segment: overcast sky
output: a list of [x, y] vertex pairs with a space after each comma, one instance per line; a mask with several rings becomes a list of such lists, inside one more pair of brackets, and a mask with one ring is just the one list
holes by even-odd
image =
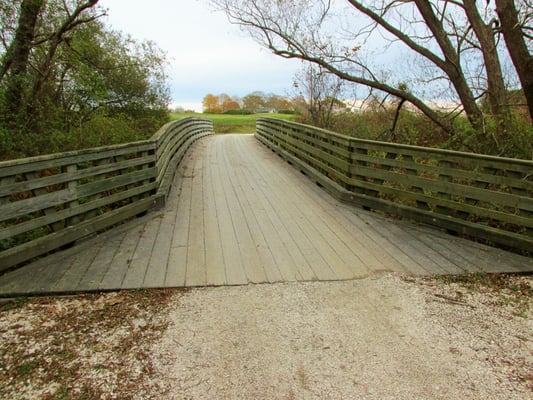
[[243, 96], [254, 91], [260, 91], [282, 95], [290, 95], [294, 76], [301, 66], [298, 60], [285, 60], [270, 53], [257, 44], [236, 26], [229, 23], [224, 13], [212, 11], [206, 0], [189, 0], [183, 1], [161, 0], [151, 0], [144, 2], [134, 2], [130, 0], [100, 0], [99, 5], [108, 10], [107, 23], [114, 29], [127, 33], [140, 40], [152, 40], [166, 52], [170, 65], [168, 69], [173, 103], [188, 108], [194, 108], [201, 112], [201, 103], [204, 96], [209, 93], [215, 94], [226, 93], [231, 96]]

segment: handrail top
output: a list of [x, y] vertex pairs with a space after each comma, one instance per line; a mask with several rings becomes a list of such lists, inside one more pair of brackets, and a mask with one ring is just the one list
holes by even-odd
[[186, 117], [184, 118], [177, 119], [168, 122], [156, 131], [149, 140], [155, 141], [161, 138], [168, 130], [180, 125], [184, 123], [200, 121], [207, 122], [213, 122], [209, 119], [204, 117]]
[[150, 139], [118, 144], [73, 150], [62, 152], [41, 155], [24, 158], [19, 158], [10, 160], [0, 161], [0, 168], [9, 167], [25, 164], [46, 161], [75, 157], [77, 156], [104, 152], [112, 150], [125, 149], [131, 147], [143, 147], [141, 146], [153, 147], [153, 141]]

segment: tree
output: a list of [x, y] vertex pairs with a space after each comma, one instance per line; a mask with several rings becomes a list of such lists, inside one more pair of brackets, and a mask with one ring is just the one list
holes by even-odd
[[243, 99], [243, 106], [242, 108], [251, 112], [255, 112], [258, 109], [265, 107], [265, 96], [263, 93], [259, 92], [255, 92], [245, 96]]
[[[452, 136], [455, 131], [454, 120], [460, 112], [465, 113], [472, 128], [479, 132], [485, 132], [489, 116], [482, 112], [478, 99], [486, 95], [491, 108], [490, 112], [502, 137], [510, 134], [511, 115], [506, 93], [511, 81], [503, 75], [502, 50], [498, 40], [500, 22], [491, 1], [458, 0], [398, 0], [362, 1], [348, 0], [336, 8], [332, 0], [210, 0], [220, 9], [225, 11], [231, 22], [244, 26], [256, 41], [278, 56], [308, 61], [336, 75], [344, 80], [386, 93], [402, 102], [409, 102]], [[433, 108], [431, 100], [442, 99], [449, 94], [460, 106], [456, 113], [444, 113]], [[388, 53], [396, 64], [389, 70], [384, 70], [369, 45], [370, 41], [381, 44], [383, 53]], [[505, 8], [503, 3], [514, 3], [497, 0], [500, 18], [506, 10], [516, 17], [521, 17], [525, 10], [531, 15], [531, 0], [520, 0], [521, 11]], [[524, 29], [512, 31], [522, 41], [531, 44], [531, 38]], [[531, 68], [518, 75], [531, 76]], [[527, 59], [523, 53], [512, 60]], [[514, 26], [511, 21], [505, 26]]]
[[203, 104], [204, 112], [213, 113], [221, 113], [232, 110], [236, 110], [240, 109], [239, 103], [234, 99], [228, 95], [224, 93], [217, 95], [209, 94], [205, 96], [203, 100]]
[[277, 111], [282, 110], [286, 110], [291, 108], [291, 102], [285, 97], [273, 94], [270, 95], [265, 98], [265, 105], [266, 107]]
[[533, 121], [533, 57], [532, 53], [533, 33], [533, 26], [531, 25], [533, 18], [533, 4], [529, 1], [521, 1], [522, 11], [518, 11], [513, 0], [496, 0], [496, 9], [499, 19], [495, 28], [501, 31], [518, 74], [524, 93], [528, 107], [531, 120]]
[[220, 112], [219, 101], [219, 96], [217, 96], [212, 94], [208, 94], [204, 97], [203, 102], [203, 106], [204, 112], [211, 113], [216, 113]]
[[339, 100], [343, 87], [343, 81], [328, 71], [319, 66], [308, 65], [301, 73], [296, 76], [294, 86], [297, 91], [297, 96], [303, 98], [308, 118], [311, 123], [316, 126], [327, 129], [331, 128], [332, 116], [336, 107], [343, 104]]
[[[167, 119], [168, 87], [164, 70], [166, 56], [151, 42], [137, 42], [120, 33], [107, 30], [100, 18], [106, 13], [97, 6], [98, 0], [22, 0], [11, 3], [0, 0], [0, 21], [5, 24], [2, 29], [0, 47], [0, 124], [2, 136], [17, 146], [22, 143], [33, 144], [33, 148], [25, 148], [23, 155], [28, 155], [49, 149], [47, 145], [53, 141], [52, 136], [60, 133], [66, 137], [75, 130], [83, 129], [85, 123], [108, 120], [102, 124], [102, 136], [113, 135], [112, 127], [115, 122], [121, 126], [127, 125], [132, 131], [145, 132], [156, 129]], [[91, 131], [97, 130], [93, 122]]]
[[224, 112], [232, 110], [236, 110], [240, 109], [240, 108], [239, 104], [228, 95], [224, 93], [219, 95], [218, 100], [219, 105], [221, 113], [222, 112]]
[[23, 0], [20, 7], [20, 13], [13, 40], [7, 49], [2, 61], [1, 77], [7, 76], [5, 84], [6, 113], [8, 117], [8, 122], [15, 122], [14, 120], [23, 105], [25, 89], [27, 81], [26, 76], [33, 42], [35, 38], [35, 32], [38, 17], [44, 4], [44, 0]]

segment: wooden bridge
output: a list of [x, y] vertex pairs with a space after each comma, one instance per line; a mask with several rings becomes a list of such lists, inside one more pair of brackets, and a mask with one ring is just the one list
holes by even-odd
[[[322, 171], [291, 148], [290, 128], [312, 132], [315, 139], [325, 132], [295, 124], [267, 121], [259, 122], [257, 135], [208, 135], [212, 130], [204, 121], [185, 121], [178, 124], [187, 135], [170, 134], [176, 127], [168, 128], [149, 141], [110, 149], [63, 154], [60, 158], [43, 157], [24, 162], [0, 163], [1, 190], [0, 211], [6, 212], [0, 240], [23, 235], [24, 228], [31, 231], [47, 229], [49, 233], [0, 252], [0, 296], [12, 296], [132, 288], [226, 285], [295, 281], [355, 279], [386, 271], [410, 274], [452, 274], [468, 272], [533, 272], [533, 258], [477, 243], [429, 226], [424, 216], [432, 216], [435, 225], [464, 234], [486, 230], [488, 239], [526, 251], [531, 243], [532, 211], [531, 162], [504, 160], [476, 158], [476, 184], [472, 190], [465, 190], [466, 171], [457, 169], [459, 153], [434, 153], [431, 157], [444, 159], [446, 166], [432, 164], [420, 154], [409, 157], [414, 148], [402, 145], [379, 155], [390, 165], [371, 180], [360, 176], [368, 168], [359, 164], [357, 172], [365, 190], [357, 190], [341, 183], [333, 151], [335, 142], [345, 138], [329, 134], [324, 146], [329, 150], [322, 155]], [[396, 188], [422, 205], [417, 208], [390, 198], [394, 186], [388, 184], [385, 172], [410, 176], [402, 161], [410, 162], [410, 175], [417, 177], [419, 167], [428, 183], [430, 173], [441, 167], [441, 176], [430, 185], [439, 189], [434, 206], [427, 190], [421, 192], [417, 182], [412, 192]], [[475, 226], [464, 213], [475, 210], [485, 217], [502, 218], [524, 227], [521, 232], [509, 232]], [[484, 208], [470, 199], [494, 193], [491, 204], [501, 200], [509, 212]], [[458, 200], [456, 194], [445, 193], [444, 186], [457, 191], [451, 163], [462, 180], [461, 189], [468, 201]], [[363, 142], [368, 151], [356, 150], [350, 141], [350, 154], [364, 154], [362, 160], [378, 164], [368, 147], [377, 142]], [[416, 218], [424, 224], [387, 217], [372, 211], [381, 209], [389, 213]], [[309, 158], [317, 147], [308, 136], [299, 146]], [[460, 217], [450, 217], [452, 203], [458, 203], [462, 213]], [[499, 192], [491, 187], [492, 181], [500, 184], [504, 178], [507, 188]], [[56, 246], [64, 249], [32, 261], [36, 255], [50, 252]], [[498, 160], [506, 166], [506, 176], [496, 172]], [[489, 163], [492, 173], [478, 168], [481, 162]], [[377, 185], [383, 186], [387, 196], [376, 192]], [[127, 217], [127, 222], [106, 230]], [[28, 194], [14, 199], [13, 192]], [[352, 174], [348, 183], [353, 184], [357, 175]], [[285, 145], [277, 133], [283, 132]], [[297, 137], [306, 138], [300, 130]], [[75, 246], [64, 246], [76, 240]]]

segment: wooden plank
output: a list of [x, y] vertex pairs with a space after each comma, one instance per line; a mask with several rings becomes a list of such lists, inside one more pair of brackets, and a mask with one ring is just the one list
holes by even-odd
[[10, 298], [25, 296], [32, 294], [32, 290], [36, 288], [33, 284], [34, 280], [38, 278], [41, 274], [45, 273], [49, 265], [43, 260], [39, 260], [37, 261], [18, 269], [11, 271], [8, 273], [0, 276], [0, 297], [12, 297]]
[[[383, 165], [388, 167], [408, 170], [412, 172], [415, 171], [419, 174], [447, 175], [457, 179], [461, 179], [500, 185], [509, 187], [533, 190], [533, 183], [524, 179], [518, 179], [504, 175], [497, 175], [479, 171], [477, 165], [475, 168], [463, 169], [461, 165], [456, 163], [454, 168], [432, 165], [427, 163], [415, 162], [412, 155], [401, 154], [402, 160], [384, 158], [371, 155], [357, 153], [353, 153], [351, 157], [352, 162], [356, 162], [363, 161], [367, 163]], [[419, 157], [422, 160], [437, 162], [437, 160], [426, 159]], [[439, 160], [443, 163], [449, 163], [449, 160]], [[503, 174], [506, 170], [501, 170]]]
[[46, 253], [67, 244], [121, 222], [127, 219], [135, 216], [151, 208], [154, 204], [154, 199], [148, 198], [112, 211], [79, 224], [49, 235], [10, 249], [0, 253], [0, 271], [8, 269], [20, 263]]
[[[226, 271], [221, 239], [219, 229], [219, 222], [218, 211], [215, 199], [217, 195], [214, 188], [216, 180], [220, 178], [218, 168], [221, 162], [217, 157], [218, 154], [215, 146], [211, 145], [203, 148], [204, 152], [198, 154], [199, 157], [203, 157], [205, 161], [204, 184], [204, 226], [205, 238], [206, 270], [206, 285], [223, 285], [227, 283]], [[211, 141], [217, 140], [214, 137]]]
[[[234, 136], [229, 138], [231, 141], [231, 151], [225, 151], [221, 153], [225, 158], [225, 164], [227, 167], [223, 172], [228, 188], [227, 194], [230, 206], [231, 217], [233, 222], [246, 276], [249, 282], [254, 283], [261, 283], [268, 282], [267, 275], [263, 267], [261, 259], [258, 253], [257, 247], [253, 239], [250, 226], [253, 220], [247, 220], [244, 205], [247, 201], [246, 199], [251, 189], [244, 174], [254, 165], [253, 160], [249, 154], [246, 158], [239, 150], [243, 142], [239, 136]], [[239, 163], [231, 162], [233, 160], [239, 160]], [[224, 148], [229, 147], [225, 144]], [[241, 195], [239, 197], [238, 190]]]
[[362, 210], [355, 210], [351, 207], [340, 204], [336, 207], [342, 214], [340, 221], [348, 237], [358, 243], [353, 247], [371, 270], [376, 272], [387, 271], [405, 273], [410, 271], [407, 267], [395, 258], [397, 252], [395, 248], [383, 242], [382, 237], [371, 230], [367, 229], [367, 223], [358, 216], [369, 212]]
[[[291, 160], [322, 184], [332, 195], [350, 204], [356, 204], [373, 209], [417, 220], [422, 222], [439, 226], [464, 234], [487, 239], [495, 243], [518, 249], [526, 250], [530, 249], [533, 245], [532, 239], [527, 236], [504, 231], [479, 224], [463, 221], [456, 218], [429, 212], [411, 207], [406, 206], [385, 200], [347, 191], [325, 176], [318, 171], [291, 155], [285, 152], [281, 149], [277, 149], [277, 152], [284, 154], [284, 157]], [[349, 179], [339, 174], [338, 178], [342, 180], [350, 182]], [[333, 175], [337, 172], [330, 170]], [[325, 166], [321, 170], [329, 168]], [[352, 183], [357, 181], [351, 180]]]
[[51, 289], [52, 292], [63, 293], [73, 292], [76, 287], [78, 287], [80, 280], [86, 275], [89, 268], [105, 243], [104, 241], [94, 240], [89, 240], [70, 249], [72, 254], [65, 255], [65, 258], [71, 258], [70, 264], [67, 269], [65, 263], [59, 263], [55, 261], [48, 261], [49, 265], [54, 265], [58, 268], [66, 269], [64, 273], [53, 285]]
[[[423, 274], [428, 273], [416, 261], [412, 259], [400, 249], [387, 239], [378, 232], [374, 230], [368, 229], [364, 232], [370, 237], [377, 243], [379, 243], [381, 248], [387, 253], [394, 257], [396, 261], [402, 265], [405, 269], [414, 274]], [[302, 168], [305, 166], [299, 162], [295, 160], [296, 163]], [[313, 172], [307, 168], [307, 172], [310, 173]], [[320, 175], [313, 175], [314, 179]], [[368, 223], [367, 228], [369, 228], [372, 226]], [[334, 192], [339, 190], [338, 189], [334, 189]]]
[[[245, 219], [247, 222], [251, 240], [255, 248], [256, 258], [255, 265], [251, 266], [249, 260], [245, 265], [247, 276], [264, 276], [264, 282], [278, 282], [282, 281], [282, 276], [280, 272], [274, 255], [265, 237], [260, 223], [261, 219], [265, 219], [266, 215], [258, 216], [258, 214], [265, 213], [264, 209], [259, 210], [259, 200], [258, 196], [260, 188], [256, 179], [250, 180], [249, 174], [244, 174], [239, 177], [246, 180], [246, 185], [243, 185], [235, 187], [236, 195], [240, 202]], [[256, 268], [260, 271], [253, 273], [247, 271], [252, 267]], [[244, 191], [244, 187], [248, 187], [248, 190]]]
[[156, 187], [154, 181], [149, 184], [123, 191], [85, 203], [76, 205], [71, 208], [56, 212], [55, 213], [32, 219], [28, 221], [6, 228], [0, 230], [0, 240], [11, 237], [48, 225], [57, 221], [66, 220], [76, 216], [81, 216], [93, 210], [137, 196], [140, 194], [152, 191]]
[[153, 151], [155, 148], [155, 144], [149, 141], [138, 142], [101, 147], [61, 153], [25, 158], [0, 162], [0, 177], [9, 176], [38, 171], [70, 165], [98, 160], [121, 155], [147, 151]]
[[134, 252], [140, 237], [140, 233], [129, 231], [124, 234], [124, 235], [114, 255], [112, 260], [108, 265], [107, 269], [100, 282], [98, 288], [100, 290], [114, 290], [121, 289], [131, 260], [131, 256]]
[[143, 287], [143, 283], [145, 278], [148, 265], [156, 237], [157, 231], [161, 222], [160, 214], [155, 214], [147, 221], [138, 227], [136, 228], [139, 238], [137, 245], [128, 256], [129, 262], [126, 269], [121, 286], [124, 289]]
[[[316, 178], [305, 170], [311, 180], [291, 169], [268, 149], [261, 146], [251, 136], [217, 136], [195, 146], [176, 175], [175, 181], [181, 184], [171, 192], [167, 207], [157, 214], [150, 214], [139, 221], [105, 233], [67, 251], [43, 259], [22, 274], [23, 268], [0, 277], [0, 295], [30, 290], [41, 293], [108, 288], [122, 276], [122, 287], [131, 287], [143, 277], [140, 287], [149, 283], [144, 281], [148, 257], [155, 251], [161, 266], [168, 260], [168, 268], [157, 269], [157, 285], [173, 286], [196, 285], [194, 281], [186, 282], [187, 257], [195, 255], [189, 251], [195, 243], [198, 251], [203, 250], [206, 266], [213, 248], [213, 259], [223, 260], [228, 255], [221, 236], [229, 232], [219, 227], [220, 222], [231, 226], [230, 239], [224, 242], [242, 263], [245, 283], [257, 276], [268, 281], [290, 280], [339, 279], [329, 268], [340, 263], [349, 269], [350, 276], [357, 277], [384, 270], [409, 271], [415, 274], [442, 273], [483, 270], [512, 272], [533, 270], [533, 260], [447, 235], [424, 227], [392, 221], [369, 212], [355, 210], [331, 198], [315, 184]], [[190, 237], [191, 208], [199, 208], [203, 227]], [[250, 272], [243, 252], [250, 252], [249, 260], [258, 270]], [[228, 284], [215, 279], [208, 281], [208, 268], [204, 284]], [[74, 289], [70, 290], [65, 283], [72, 277]], [[139, 261], [139, 271], [131, 271], [135, 260]], [[158, 242], [164, 251], [154, 250]], [[282, 274], [277, 267], [288, 267]], [[35, 281], [30, 285], [26, 284], [29, 278]], [[15, 275], [19, 281], [10, 280]], [[209, 238], [215, 238], [213, 246]], [[50, 264], [55, 268], [45, 269]]]
[[267, 282], [279, 282], [283, 281], [283, 277], [280, 267], [290, 259], [289, 253], [286, 251], [274, 229], [266, 209], [262, 204], [265, 195], [263, 191], [267, 188], [268, 184], [250, 169], [247, 169], [242, 172], [242, 177], [246, 179], [246, 186], [254, 189], [245, 191], [242, 186], [237, 188], [237, 194], [238, 198], [242, 199], [244, 211], [249, 225], [250, 233], [256, 246], [256, 252], [259, 258], [259, 262], [265, 273]]
[[[185, 286], [186, 280], [186, 275], [189, 237], [189, 224], [191, 208], [193, 171], [187, 164], [181, 172], [179, 196], [177, 208], [175, 215], [174, 228], [167, 269], [167, 274], [165, 280], [166, 286]], [[192, 158], [189, 164], [192, 166]]]
[[[119, 163], [107, 164], [70, 171], [62, 172], [54, 175], [27, 180], [4, 185], [0, 186], [0, 196], [9, 195], [15, 193], [66, 183], [121, 170], [152, 164], [155, 160], [153, 155], [137, 158], [129, 160], [125, 160]], [[70, 166], [76, 166], [76, 164], [70, 164]]]
[[[46, 226], [57, 224], [62, 226], [66, 223], [76, 225], [50, 235], [29, 242], [1, 253], [3, 270], [34, 256], [41, 254], [81, 237], [82, 233], [91, 234], [95, 226], [104, 227], [120, 222], [121, 218], [130, 218], [133, 212], [142, 212], [154, 204], [155, 197], [147, 202], [143, 200], [131, 207], [121, 207], [119, 212], [112, 210], [108, 216], [98, 216], [88, 224], [84, 217], [76, 212], [87, 213], [110, 204], [111, 199], [123, 200], [123, 195], [114, 193], [96, 201], [87, 201], [81, 197], [92, 197], [103, 192], [112, 192], [119, 188], [125, 189], [126, 193], [133, 194], [132, 200], [137, 200], [152, 191], [157, 183], [148, 183], [151, 179], [155, 179], [157, 168], [147, 166], [155, 164], [156, 141], [145, 141], [131, 144], [119, 145], [37, 157], [0, 163], [0, 175], [4, 184], [1, 191], [24, 190], [43, 191], [35, 197], [11, 203], [2, 200], [0, 218], [14, 219], [37, 212], [44, 211], [45, 215], [41, 217], [2, 229], [0, 233], [5, 239]], [[188, 125], [187, 131], [175, 131], [167, 138], [172, 146], [166, 150], [177, 153], [172, 158], [176, 163], [183, 156], [185, 148], [193, 142], [190, 138], [196, 138], [212, 132], [212, 123], [204, 120], [195, 119], [187, 121], [182, 125]], [[47, 177], [31, 179], [25, 182], [16, 182], [15, 176], [30, 173], [38, 177], [40, 171], [51, 168], [62, 170], [67, 169], [69, 173]], [[51, 193], [43, 193], [49, 186], [67, 184], [68, 188]], [[79, 185], [77, 179], [92, 178], [96, 176], [103, 179]], [[105, 177], [105, 174], [119, 172], [117, 176]], [[139, 184], [143, 185], [130, 190], [127, 188]], [[97, 165], [83, 168], [85, 163]], [[65, 206], [64, 210], [57, 209]]]
[[124, 237], [125, 233], [109, 237], [105, 246], [99, 251], [86, 271], [77, 284], [76, 290], [81, 291], [97, 290], [101, 286], [101, 282], [106, 273], [109, 266], [113, 261], [113, 259]]
[[445, 193], [455, 196], [489, 202], [493, 202], [499, 205], [513, 207], [529, 211], [533, 211], [533, 201], [529, 198], [510, 194], [502, 192], [498, 192], [465, 185], [431, 179], [372, 168], [357, 166], [350, 168], [350, 173], [363, 175], [367, 177], [382, 179], [409, 186], [415, 186], [422, 187], [428, 190]]
[[81, 198], [90, 196], [113, 190], [117, 188], [155, 178], [156, 170], [154, 166], [153, 168], [144, 169], [108, 178], [85, 184], [79, 185], [77, 188], [77, 194], [78, 198]]
[[75, 194], [66, 189], [54, 192], [13, 202], [0, 205], [0, 222], [10, 219], [15, 219], [25, 215], [29, 214], [49, 208], [61, 205], [72, 201], [77, 198]]
[[203, 169], [202, 167], [203, 161], [199, 156], [194, 162], [191, 197], [190, 212], [188, 226], [189, 231], [188, 238], [187, 267], [185, 281], [186, 286], [201, 286], [206, 284], [205, 241], [203, 214]]
[[[355, 276], [366, 276], [372, 271], [390, 270], [395, 272], [400, 270], [390, 257], [385, 262], [375, 257], [383, 252], [380, 248], [374, 247], [372, 252], [367, 249], [368, 241], [363, 231], [359, 230], [358, 234], [354, 234], [354, 228], [364, 225], [364, 221], [357, 224], [346, 224], [347, 216], [344, 214], [354, 212], [339, 204], [324, 191], [307, 180], [300, 179], [291, 181], [291, 188], [297, 184], [298, 188], [306, 194], [306, 207], [301, 210], [306, 216], [307, 226], [302, 226], [303, 232], [311, 232], [316, 230], [321, 239], [312, 240], [311, 244], [316, 247], [317, 241], [325, 242], [332, 246]], [[289, 191], [292, 195], [291, 203], [298, 204], [300, 197], [296, 191]]]
[[167, 269], [172, 239], [172, 235], [174, 231], [171, 212], [169, 216], [164, 214], [159, 217], [161, 222], [158, 229], [155, 242], [151, 251], [150, 258], [146, 271], [145, 277], [142, 286], [156, 288], [164, 287], [167, 273]]
[[[320, 220], [310, 203], [308, 194], [296, 188], [297, 181], [295, 176], [288, 182], [282, 182], [278, 179], [274, 182], [270, 182], [268, 196], [274, 204], [281, 204], [286, 207], [277, 206], [275, 210], [290, 232], [294, 242], [304, 259], [295, 259], [295, 264], [304, 280], [312, 280], [318, 278], [322, 280], [349, 279], [357, 276], [348, 264], [348, 257], [343, 259], [343, 254], [339, 254], [336, 247], [337, 242], [328, 241], [326, 238], [329, 227]], [[291, 208], [286, 205], [293, 205]], [[292, 188], [287, 190], [288, 186]], [[318, 261], [318, 265], [314, 264]]]
[[[235, 230], [231, 216], [230, 207], [229, 203], [230, 199], [227, 193], [228, 190], [224, 176], [221, 172], [228, 167], [219, 153], [217, 148], [217, 158], [220, 164], [214, 169], [213, 184], [214, 195], [217, 212], [218, 225], [220, 238], [222, 245], [226, 279], [228, 285], [238, 285], [248, 283]], [[211, 141], [217, 144], [217, 136]]]
[[[318, 240], [312, 233], [317, 231], [309, 224], [308, 217], [305, 213], [309, 208], [308, 204], [309, 198], [303, 193], [295, 190], [298, 182], [292, 176], [288, 176], [282, 168], [286, 168], [276, 158], [272, 158], [269, 153], [259, 155], [257, 145], [251, 136], [248, 146], [241, 156], [249, 154], [250, 161], [260, 158], [268, 160], [268, 164], [255, 172], [254, 177], [262, 183], [262, 197], [271, 199], [269, 204], [282, 221], [288, 234], [285, 244], [290, 254], [297, 257], [291, 260], [301, 280], [332, 279], [346, 278], [346, 276], [355, 276], [347, 268], [339, 274], [339, 270], [345, 263], [334, 255], [330, 257], [325, 256], [320, 251]], [[273, 254], [278, 258], [278, 251]], [[330, 249], [327, 243], [325, 248]], [[286, 267], [292, 265], [287, 263]], [[306, 207], [301, 207], [304, 203]], [[287, 190], [288, 186], [292, 189]]]
[[[274, 201], [273, 196], [274, 191], [272, 187], [268, 187], [268, 195], [263, 186], [263, 193], [259, 196], [258, 201], [255, 206], [259, 208], [256, 214], [266, 241], [276, 260], [277, 266], [283, 281], [295, 281], [302, 280], [302, 274], [299, 270], [298, 266], [308, 266], [307, 261], [301, 250], [294, 241], [290, 231], [287, 226], [290, 225], [290, 221], [284, 221], [282, 215], [285, 215], [282, 209], [286, 205]], [[270, 181], [265, 184], [269, 185]]]
[[[494, 220], [518, 225], [526, 227], [533, 227], [533, 219], [518, 215], [478, 207], [465, 203], [426, 195], [416, 191], [408, 191], [397, 188], [383, 186], [373, 183], [363, 181], [356, 179], [349, 179], [350, 186], [366, 190], [380, 192], [384, 194], [397, 197], [404, 200], [417, 203], [422, 202], [432, 206], [432, 211], [438, 211], [438, 206], [450, 210], [449, 215], [454, 211], [471, 214], [483, 218], [488, 218]], [[419, 204], [417, 207], [421, 208]]]

